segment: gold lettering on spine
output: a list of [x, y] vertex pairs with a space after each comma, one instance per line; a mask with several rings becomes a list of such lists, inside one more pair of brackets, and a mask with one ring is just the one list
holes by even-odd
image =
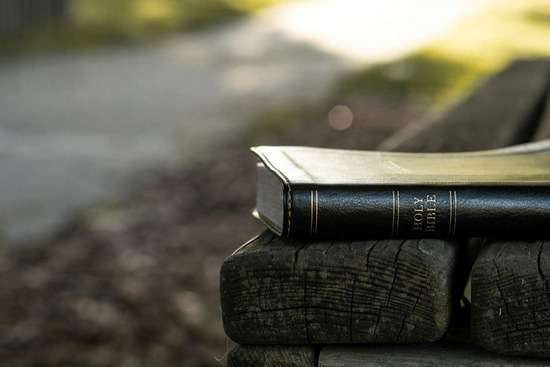
[[424, 223], [423, 224], [424, 218], [424, 214], [423, 216], [424, 208], [424, 202], [422, 198], [419, 198], [415, 196], [413, 199], [414, 200], [413, 209], [413, 231], [418, 232], [422, 232]]
[[[436, 193], [430, 193], [417, 196], [413, 196], [412, 219], [412, 231], [428, 234], [432, 234], [437, 232], [438, 222], [437, 216], [438, 206]], [[451, 233], [451, 229], [449, 226], [449, 233]]]
[[395, 234], [395, 216], [396, 200], [395, 191], [392, 191], [392, 234], [391, 232], [392, 238]]
[[435, 193], [430, 195], [430, 194], [426, 195], [426, 225], [425, 232], [436, 232], [437, 214], [437, 202], [436, 200], [437, 198]]

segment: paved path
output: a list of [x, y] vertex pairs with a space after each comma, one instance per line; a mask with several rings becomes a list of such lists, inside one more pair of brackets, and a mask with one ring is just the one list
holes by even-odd
[[[399, 1], [399, 11], [390, 12], [384, 1], [318, 0], [286, 5], [268, 11], [253, 18], [198, 34], [179, 36], [149, 46], [133, 48], [111, 48], [74, 54], [48, 56], [8, 61], [0, 64], [0, 236], [15, 241], [25, 241], [47, 233], [57, 226], [71, 210], [123, 191], [123, 183], [139, 170], [178, 161], [191, 162], [222, 139], [230, 138], [245, 128], [249, 116], [260, 109], [286, 102], [318, 99], [334, 79], [362, 62], [397, 56], [435, 37], [474, 9], [471, 2], [457, 2], [451, 9], [445, 1]], [[359, 5], [361, 11], [341, 11]], [[342, 23], [337, 21], [347, 13], [349, 21]], [[423, 6], [430, 7], [428, 11], [413, 11]]]

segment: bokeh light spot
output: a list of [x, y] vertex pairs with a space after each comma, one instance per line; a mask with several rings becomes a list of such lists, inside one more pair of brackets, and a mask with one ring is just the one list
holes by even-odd
[[331, 127], [336, 130], [345, 130], [349, 128], [352, 124], [354, 117], [352, 110], [348, 106], [342, 105], [336, 105], [329, 111], [328, 116], [328, 122]]

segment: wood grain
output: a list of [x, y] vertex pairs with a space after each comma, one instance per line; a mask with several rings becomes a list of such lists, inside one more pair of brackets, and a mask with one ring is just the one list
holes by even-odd
[[449, 320], [450, 287], [449, 280], [453, 269], [456, 247], [442, 240], [399, 240], [332, 242], [287, 242], [266, 231], [260, 237], [226, 260], [223, 265], [221, 282], [223, 318], [227, 335], [237, 343], [298, 344], [355, 343], [376, 342], [425, 342], [437, 340], [446, 331]]
[[550, 279], [550, 241], [514, 241], [512, 242], [497, 242], [489, 244], [477, 259], [472, 271], [472, 334], [476, 343], [484, 348], [504, 354], [550, 357], [550, 289], [548, 283]]

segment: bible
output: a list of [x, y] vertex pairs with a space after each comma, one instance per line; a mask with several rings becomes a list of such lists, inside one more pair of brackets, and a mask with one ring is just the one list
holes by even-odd
[[388, 238], [447, 238], [460, 236], [517, 237], [543, 237], [550, 222], [550, 142], [544, 141], [495, 150], [455, 153], [404, 153], [279, 146], [263, 146], [251, 148], [261, 161], [257, 164], [257, 191], [255, 215], [275, 233], [284, 237], [337, 239]]

